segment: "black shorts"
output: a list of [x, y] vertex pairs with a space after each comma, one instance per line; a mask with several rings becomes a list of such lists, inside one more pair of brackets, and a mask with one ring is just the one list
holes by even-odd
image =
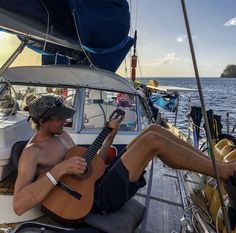
[[128, 171], [119, 158], [113, 165], [107, 168], [105, 174], [96, 182], [95, 189], [94, 203], [93, 205], [92, 212], [97, 213], [110, 213], [115, 211], [122, 207], [126, 201], [130, 199], [140, 188], [146, 185], [145, 179], [142, 175], [137, 182], [129, 182], [129, 173]]

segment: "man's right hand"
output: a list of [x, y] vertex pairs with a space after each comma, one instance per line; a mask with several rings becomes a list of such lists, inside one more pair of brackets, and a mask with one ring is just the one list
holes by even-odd
[[[51, 171], [60, 179], [60, 177], [66, 174], [83, 175], [86, 170], [87, 166], [87, 164], [84, 157], [74, 156], [70, 158], [62, 161], [62, 162], [55, 166]], [[59, 178], [58, 176], [59, 174]]]

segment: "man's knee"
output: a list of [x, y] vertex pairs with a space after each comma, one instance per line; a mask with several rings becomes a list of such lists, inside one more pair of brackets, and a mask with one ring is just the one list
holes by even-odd
[[153, 131], [154, 132], [158, 132], [158, 130], [160, 127], [160, 126], [156, 124], [152, 124], [148, 126], [147, 131], [149, 132]]
[[151, 131], [147, 132], [147, 133], [143, 135], [142, 140], [143, 143], [145, 143], [145, 145], [149, 145], [150, 147], [154, 145], [158, 140], [158, 134], [153, 131]]

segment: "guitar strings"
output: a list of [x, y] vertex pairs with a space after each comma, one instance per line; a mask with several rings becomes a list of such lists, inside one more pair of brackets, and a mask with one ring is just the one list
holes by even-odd
[[88, 164], [89, 163], [90, 163], [94, 156], [100, 148], [105, 139], [112, 130], [113, 129], [111, 129], [107, 127], [105, 127], [98, 136], [93, 143], [88, 149], [83, 156]]

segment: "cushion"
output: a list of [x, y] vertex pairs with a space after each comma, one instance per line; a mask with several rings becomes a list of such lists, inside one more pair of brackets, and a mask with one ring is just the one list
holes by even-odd
[[141, 203], [134, 199], [131, 199], [126, 202], [122, 208], [115, 212], [110, 214], [99, 214], [89, 213], [84, 220], [86, 223], [99, 229], [108, 233], [119, 233], [123, 232], [127, 233], [131, 233], [137, 228], [139, 224], [142, 220], [145, 212], [145, 208]]
[[10, 161], [12, 166], [14, 170], [17, 170], [18, 166], [19, 159], [23, 150], [26, 145], [28, 141], [19, 141], [15, 143], [12, 148], [10, 157]]

